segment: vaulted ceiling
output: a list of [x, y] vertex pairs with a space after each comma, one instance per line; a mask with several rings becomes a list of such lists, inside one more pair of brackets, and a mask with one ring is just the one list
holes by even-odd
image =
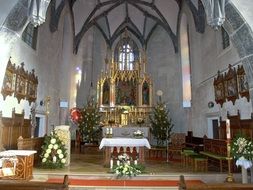
[[[85, 33], [93, 26], [97, 27], [101, 32], [108, 46], [111, 47], [114, 41], [124, 32], [126, 28], [139, 40], [140, 44], [145, 48], [153, 32], [159, 26], [163, 28], [168, 34], [171, 39], [176, 52], [177, 50], [177, 36], [178, 20], [182, 4], [182, 0], [70, 0], [66, 1], [62, 0], [52, 0], [52, 12], [51, 31], [56, 28], [58, 17], [67, 1], [69, 4], [72, 16], [74, 32], [74, 48], [77, 52], [81, 40]], [[203, 23], [203, 19], [199, 19], [204, 10], [199, 0], [185, 0], [193, 14], [195, 24], [200, 25], [199, 23]], [[201, 33], [201, 27], [198, 27]]]

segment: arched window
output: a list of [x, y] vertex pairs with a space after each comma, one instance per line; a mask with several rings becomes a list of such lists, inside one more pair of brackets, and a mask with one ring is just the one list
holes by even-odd
[[120, 39], [120, 40], [116, 46], [114, 56], [115, 61], [118, 63], [118, 69], [121, 70], [133, 70], [135, 69], [135, 65], [134, 64], [138, 57], [139, 51], [138, 53], [138, 48], [136, 44], [130, 37], [127, 32], [125, 32], [124, 37]]
[[183, 107], [191, 107], [191, 77], [190, 62], [189, 45], [189, 41], [187, 23], [187, 18], [185, 14], [183, 14], [181, 19], [180, 32], [180, 39], [181, 55], [182, 73], [182, 77], [183, 95]]

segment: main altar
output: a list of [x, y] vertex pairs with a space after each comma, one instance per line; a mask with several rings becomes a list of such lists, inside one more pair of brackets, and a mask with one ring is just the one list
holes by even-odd
[[148, 118], [152, 105], [152, 101], [153, 87], [151, 77], [147, 74], [146, 69], [147, 60], [145, 51], [138, 48], [134, 41], [129, 37], [127, 31], [117, 44], [113, 53], [109, 50], [108, 50], [104, 68], [102, 71], [97, 84], [97, 96], [99, 108], [102, 116], [101, 119], [105, 126], [109, 126], [117, 127], [139, 125], [149, 122]]

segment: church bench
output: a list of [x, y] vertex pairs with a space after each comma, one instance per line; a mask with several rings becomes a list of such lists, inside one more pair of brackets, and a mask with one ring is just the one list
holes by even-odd
[[187, 136], [185, 138], [185, 146], [188, 150], [188, 148], [192, 149], [196, 152], [203, 151], [203, 137], [199, 137], [193, 136], [192, 131], [188, 131]]
[[215, 164], [218, 160], [219, 163], [219, 168], [221, 173], [223, 170], [223, 163], [227, 161], [227, 144], [226, 140], [218, 139], [209, 139], [205, 137], [204, 137], [203, 141], [204, 145], [204, 150], [199, 152], [201, 154], [207, 157], [208, 157], [210, 162], [213, 161]]
[[69, 189], [68, 184], [69, 186], [69, 180], [67, 175], [65, 175], [64, 178], [63, 183], [50, 183], [46, 182], [30, 181], [12, 180], [0, 180], [0, 190], [9, 190], [7, 189], [14, 190], [67, 190]]
[[179, 190], [252, 190], [253, 188], [253, 184], [249, 184], [231, 183], [203, 183], [191, 185], [186, 183], [183, 175], [180, 176], [179, 185]]

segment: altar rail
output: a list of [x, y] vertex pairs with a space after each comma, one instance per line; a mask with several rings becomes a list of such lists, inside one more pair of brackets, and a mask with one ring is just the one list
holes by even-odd
[[248, 184], [230, 183], [210, 183], [206, 184], [206, 183], [201, 184], [187, 185], [187, 183], [186, 183], [183, 175], [180, 176], [179, 186], [179, 190], [252, 190], [253, 188], [253, 184]]
[[[232, 116], [228, 114], [227, 113], [227, 117], [230, 121], [230, 125], [231, 139], [233, 139], [236, 135], [240, 133], [246, 136], [252, 140], [253, 140], [253, 119], [242, 119], [241, 120], [240, 115], [239, 111], [238, 114], [233, 116]], [[226, 139], [226, 121], [222, 121], [220, 118], [219, 136], [220, 139]]]
[[69, 189], [68, 184], [69, 186], [69, 180], [67, 175], [65, 175], [64, 178], [63, 183], [53, 183], [43, 182], [29, 181], [11, 180], [0, 180], [0, 190], [8, 190], [6, 189], [15, 190], [53, 190], [67, 190]]
[[30, 119], [24, 119], [24, 110], [21, 114], [15, 113], [15, 109], [13, 109], [11, 118], [6, 117], [2, 117], [2, 112], [0, 112], [0, 128], [2, 128], [2, 135], [0, 138], [2, 139], [2, 143], [5, 149], [17, 149], [17, 140], [19, 136], [22, 136], [24, 138], [29, 138], [31, 135]]

